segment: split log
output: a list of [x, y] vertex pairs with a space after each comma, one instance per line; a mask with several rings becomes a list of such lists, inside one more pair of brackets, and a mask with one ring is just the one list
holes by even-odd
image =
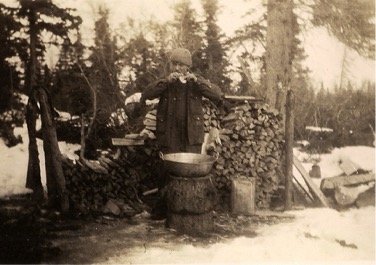
[[331, 191], [335, 189], [335, 187], [342, 186], [350, 186], [355, 185], [366, 184], [372, 181], [375, 181], [375, 173], [371, 173], [367, 174], [363, 174], [347, 176], [339, 176], [328, 178], [323, 179], [321, 182], [320, 189], [325, 193], [331, 192]]
[[334, 192], [334, 197], [337, 203], [341, 206], [351, 205], [355, 203], [360, 195], [371, 188], [374, 188], [374, 182], [370, 183], [368, 184], [370, 185], [363, 184], [356, 186], [349, 187], [343, 186], [339, 186], [335, 187]]

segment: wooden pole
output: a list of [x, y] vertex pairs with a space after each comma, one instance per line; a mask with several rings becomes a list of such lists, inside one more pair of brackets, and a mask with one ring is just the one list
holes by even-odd
[[292, 90], [288, 90], [286, 100], [286, 109], [285, 132], [285, 147], [286, 157], [285, 188], [285, 210], [292, 210], [292, 189], [293, 167], [293, 152], [294, 130], [294, 94]]

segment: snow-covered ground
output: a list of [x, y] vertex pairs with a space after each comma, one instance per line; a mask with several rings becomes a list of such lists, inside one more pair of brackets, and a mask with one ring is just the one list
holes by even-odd
[[210, 263], [217, 264], [374, 264], [375, 254], [375, 212], [374, 207], [355, 209], [341, 213], [331, 209], [309, 209], [290, 212], [297, 217], [292, 223], [282, 223], [271, 226], [267, 225], [257, 230], [257, 236], [253, 238], [240, 237], [227, 242], [214, 244], [207, 247], [195, 247], [191, 245], [184, 245], [171, 243], [163, 246], [149, 246], [147, 242], [142, 246], [136, 247], [128, 251], [131, 255], [111, 257], [106, 263], [137, 264], [153, 263], [164, 264], [182, 263], [187, 264], [206, 264]]
[[[228, 264], [240, 263], [247, 264], [375, 264], [375, 207], [368, 207], [360, 209], [352, 209], [342, 212], [325, 208], [290, 211], [297, 219], [290, 223], [282, 223], [270, 226], [264, 226], [257, 229], [257, 236], [253, 238], [240, 237], [224, 243], [218, 243], [205, 247], [178, 244], [172, 242], [163, 246], [149, 246], [146, 242], [145, 246], [136, 247], [123, 256], [109, 257], [108, 263], [121, 263], [125, 264], [146, 263], [172, 263], [201, 264], [205, 263]], [[1, 156], [0, 171], [0, 197], [27, 192], [31, 192], [25, 187], [28, 158], [28, 140], [26, 127], [22, 128], [16, 128], [15, 133], [21, 135], [24, 143], [8, 149], [0, 139], [0, 152]], [[333, 150], [331, 154], [323, 154], [313, 158], [319, 160], [318, 164], [321, 169], [322, 178], [336, 176], [342, 173], [337, 165], [347, 157], [366, 170], [375, 171], [375, 148], [360, 146], [357, 147], [346, 147]], [[300, 152], [295, 148], [294, 153], [302, 163], [308, 172], [312, 165], [312, 157]], [[61, 142], [59, 146], [62, 153], [72, 158], [75, 150], [79, 149], [79, 145], [72, 145]], [[42, 141], [38, 140], [42, 174], [42, 183], [45, 184], [44, 158], [43, 154]]]
[[[25, 188], [28, 160], [28, 145], [29, 141], [28, 137], [26, 123], [23, 127], [16, 127], [14, 131], [16, 136], [21, 135], [24, 142], [11, 148], [9, 148], [5, 145], [2, 139], [0, 139], [0, 153], [1, 157], [0, 170], [0, 197], [2, 197], [20, 193], [31, 192], [31, 190]], [[59, 142], [60, 151], [65, 155], [72, 159], [78, 159], [78, 156], [74, 154], [74, 151], [81, 149], [79, 145], [68, 144], [64, 142]], [[45, 187], [46, 183], [44, 163], [43, 140], [37, 139], [42, 179], [42, 183]], [[39, 124], [37, 122], [37, 128], [40, 128], [40, 121]]]

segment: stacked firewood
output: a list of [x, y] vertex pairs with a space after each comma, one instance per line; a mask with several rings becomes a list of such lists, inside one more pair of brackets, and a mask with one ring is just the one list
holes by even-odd
[[219, 130], [221, 128], [220, 121], [224, 113], [219, 110], [216, 106], [215, 104], [208, 100], [204, 100], [203, 102], [204, 120], [204, 129], [206, 133], [208, 133], [214, 128]]
[[[208, 137], [217, 140], [210, 143], [210, 149], [205, 149], [212, 155], [219, 156], [211, 172], [212, 180], [221, 198], [220, 203], [230, 204], [231, 184], [234, 178], [256, 179], [256, 204], [259, 209], [268, 207], [272, 197], [279, 185], [280, 179], [277, 173], [280, 166], [283, 146], [283, 135], [281, 117], [278, 112], [264, 104], [246, 102], [233, 107], [225, 113], [209, 101], [204, 100], [205, 131], [210, 135], [214, 132], [218, 132], [217, 137]], [[135, 211], [139, 211], [141, 201], [139, 196], [144, 192], [159, 187], [154, 173], [162, 166], [154, 140], [156, 121], [156, 109], [148, 112], [143, 119], [144, 129], [140, 134], [145, 140], [145, 144], [141, 146], [127, 146], [121, 147], [121, 154], [103, 157], [94, 162], [99, 166], [92, 167], [66, 160], [63, 165], [71, 200], [76, 207], [95, 211], [101, 211], [109, 201], [114, 201]]]
[[129, 216], [133, 215], [143, 210], [145, 206], [139, 197], [143, 190], [149, 190], [156, 185], [149, 182], [153, 178], [152, 173], [156, 166], [157, 152], [152, 148], [121, 148], [121, 152], [113, 156], [102, 156], [96, 161], [90, 163], [96, 163], [96, 167], [85, 165], [79, 161], [74, 161], [67, 159], [63, 159], [63, 168], [66, 180], [66, 183], [72, 207], [82, 212], [101, 212], [105, 211], [106, 204], [114, 201], [117, 205], [121, 205], [122, 213]]
[[156, 109], [152, 109], [146, 114], [143, 120], [144, 129], [139, 133], [142, 138], [147, 139], [156, 139], [155, 135], [156, 125], [156, 119], [157, 121], [156, 114], [157, 116], [157, 111]]
[[[204, 108], [203, 106], [204, 116], [205, 121], [204, 124], [205, 132], [209, 132], [211, 128], [220, 128], [219, 115], [220, 115], [219, 111], [215, 106], [213, 103], [208, 100], [204, 100]], [[141, 138], [146, 139], [155, 139], [156, 121], [157, 111], [154, 105], [154, 108], [151, 108], [147, 113], [143, 119], [143, 124], [144, 128], [139, 134]]]
[[256, 203], [258, 208], [267, 208], [271, 201], [273, 194], [277, 189], [280, 181], [277, 172], [281, 164], [282, 149], [283, 141], [283, 132], [281, 126], [281, 117], [277, 111], [269, 108], [263, 104], [245, 102], [245, 103], [232, 108], [220, 121], [221, 128], [220, 133], [221, 144], [216, 146], [216, 151], [219, 155], [214, 167], [212, 179], [220, 194], [229, 196], [232, 180], [235, 178], [256, 178]]

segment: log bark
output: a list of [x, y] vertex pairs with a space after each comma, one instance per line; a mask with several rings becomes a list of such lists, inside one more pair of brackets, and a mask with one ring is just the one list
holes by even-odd
[[40, 163], [37, 143], [36, 136], [36, 123], [38, 108], [35, 98], [35, 94], [36, 93], [32, 92], [29, 98], [26, 110], [26, 120], [28, 132], [29, 139], [28, 152], [28, 164], [26, 182], [26, 187], [32, 189], [34, 193], [35, 199], [39, 200], [43, 199], [43, 189], [41, 181]]
[[216, 193], [215, 189], [209, 177], [197, 178], [189, 178], [171, 177], [167, 189], [167, 195], [166, 193], [168, 210], [175, 213], [188, 214], [193, 214], [193, 215], [205, 213], [209, 211], [213, 210]]
[[62, 157], [58, 146], [58, 142], [52, 114], [51, 109], [52, 111], [51, 103], [49, 102], [47, 94], [44, 89], [40, 88], [38, 90], [39, 101], [41, 110], [43, 145], [45, 156], [45, 164], [47, 181], [48, 199], [50, 206], [54, 208], [58, 208], [65, 213], [69, 211], [69, 202], [64, 175], [62, 167]]
[[339, 176], [328, 178], [323, 179], [321, 182], [320, 189], [325, 193], [329, 192], [335, 189], [335, 187], [342, 186], [348, 186], [364, 184], [368, 183], [372, 181], [375, 181], [375, 175], [374, 173], [371, 173], [367, 174], [363, 174], [347, 176]]
[[174, 229], [182, 233], [185, 233], [194, 236], [199, 236], [205, 233], [212, 231], [214, 226], [213, 213], [212, 211], [206, 213], [198, 215], [187, 215], [172, 213], [167, 213], [167, 227]]
[[214, 203], [216, 195], [215, 189], [209, 177], [207, 176], [200, 178], [192, 178], [170, 177], [170, 181], [167, 187], [167, 191], [166, 196], [168, 212], [167, 222], [167, 226], [175, 229], [180, 232], [192, 234], [198, 234], [209, 231], [213, 228], [213, 217], [212, 212], [214, 208]]

